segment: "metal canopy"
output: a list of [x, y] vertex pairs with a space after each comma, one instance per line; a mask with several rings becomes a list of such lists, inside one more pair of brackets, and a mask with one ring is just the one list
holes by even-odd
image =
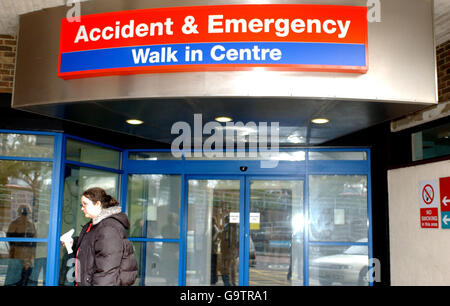
[[[171, 143], [179, 134], [171, 134], [172, 125], [179, 121], [187, 122], [191, 126], [192, 139], [194, 135], [194, 114], [202, 114], [202, 120], [203, 126], [218, 116], [227, 116], [232, 118], [234, 123], [241, 122], [245, 125], [253, 121], [257, 126], [262, 122], [266, 122], [269, 130], [273, 122], [279, 122], [279, 137], [280, 145], [315, 145], [400, 116], [408, 112], [413, 112], [425, 106], [416, 104], [384, 103], [353, 101], [312, 100], [289, 98], [217, 98], [154, 99], [69, 103], [26, 107], [22, 109], [50, 116], [108, 129], [165, 143]], [[256, 131], [248, 128], [244, 130], [237, 128], [236, 133], [248, 140]], [[320, 117], [328, 118], [330, 122], [322, 125], [314, 124], [310, 120]], [[125, 120], [135, 118], [145, 121], [142, 125], [134, 126], [127, 124]], [[212, 134], [204, 134], [203, 141]]]
[[[133, 135], [169, 144], [177, 135], [171, 135], [172, 125], [179, 121], [187, 122], [193, 131], [195, 114], [202, 114], [203, 124], [213, 121], [216, 116], [230, 116], [234, 123], [266, 123], [279, 122], [280, 145], [312, 145], [319, 144], [379, 123], [398, 118], [437, 103], [436, 90], [435, 50], [433, 40], [432, 3], [420, 0], [383, 0], [381, 8], [382, 22], [369, 24], [369, 71], [363, 75], [293, 71], [278, 72], [257, 70], [253, 71], [195, 72], [114, 76], [84, 79], [64, 80], [57, 77], [61, 19], [67, 15], [67, 7], [54, 8], [21, 16], [13, 104], [13, 108], [28, 111]], [[92, 14], [146, 8], [205, 5], [201, 0], [168, 1], [158, 0], [129, 1], [125, 0], [96, 0], [83, 3], [83, 14]], [[216, 0], [209, 4], [239, 4], [253, 2], [249, 0]], [[331, 121], [322, 125], [312, 124], [310, 120], [323, 116]], [[141, 119], [145, 123], [138, 126], [127, 125], [126, 119]], [[345, 0], [346, 5], [367, 5], [365, 0]], [[255, 132], [250, 129], [238, 131], [247, 138]], [[289, 0], [282, 3], [307, 3], [307, 0]], [[319, 0], [323, 4], [334, 4], [338, 0]], [[404, 35], [407, 28], [411, 35]], [[269, 3], [279, 3], [274, 0]]]

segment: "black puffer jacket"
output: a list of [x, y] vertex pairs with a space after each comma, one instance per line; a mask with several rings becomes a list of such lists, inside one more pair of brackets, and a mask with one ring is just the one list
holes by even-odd
[[135, 282], [137, 275], [137, 262], [134, 253], [133, 246], [127, 238], [126, 231], [129, 227], [129, 221], [127, 215], [122, 213], [120, 207], [117, 206], [108, 208], [102, 210], [101, 214], [83, 227], [79, 237], [74, 238], [74, 252], [78, 260], [76, 262], [76, 284], [79, 286], [130, 286]]

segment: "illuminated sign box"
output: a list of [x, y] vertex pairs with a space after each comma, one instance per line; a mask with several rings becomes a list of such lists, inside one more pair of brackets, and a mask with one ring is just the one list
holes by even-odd
[[366, 73], [368, 69], [368, 52], [367, 7], [287, 4], [285, 5], [228, 5], [164, 8], [137, 10], [82, 16], [80, 22], [63, 19], [61, 26], [59, 69], [58, 76], [65, 79], [127, 74], [173, 72], [245, 70], [259, 67], [275, 70], [318, 71], [337, 72]]

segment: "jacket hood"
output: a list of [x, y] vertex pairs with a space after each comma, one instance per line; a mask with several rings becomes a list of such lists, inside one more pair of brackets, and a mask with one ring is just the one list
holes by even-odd
[[95, 218], [94, 218], [92, 222], [94, 226], [95, 225], [99, 223], [103, 220], [110, 217], [115, 219], [121, 223], [125, 228], [126, 229], [128, 229], [130, 225], [129, 220], [126, 214], [122, 212], [121, 207], [119, 206], [114, 206], [112, 207], [106, 208], [102, 210], [100, 214]]

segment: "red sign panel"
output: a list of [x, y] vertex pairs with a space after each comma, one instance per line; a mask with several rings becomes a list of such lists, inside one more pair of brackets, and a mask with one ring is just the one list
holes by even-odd
[[439, 186], [440, 192], [440, 203], [441, 211], [445, 211], [450, 212], [450, 177], [439, 178], [439, 182], [440, 188]]
[[438, 208], [421, 208], [420, 211], [420, 218], [421, 228], [437, 228], [439, 227], [438, 214]]
[[297, 70], [366, 73], [368, 68], [368, 41], [367, 8], [355, 6], [284, 4], [269, 4], [267, 5], [224, 5], [160, 8], [117, 12], [82, 16], [80, 23], [63, 18], [61, 26], [59, 77], [66, 79], [119, 74], [219, 70], [245, 70], [254, 67], [262, 67], [279, 70]]

